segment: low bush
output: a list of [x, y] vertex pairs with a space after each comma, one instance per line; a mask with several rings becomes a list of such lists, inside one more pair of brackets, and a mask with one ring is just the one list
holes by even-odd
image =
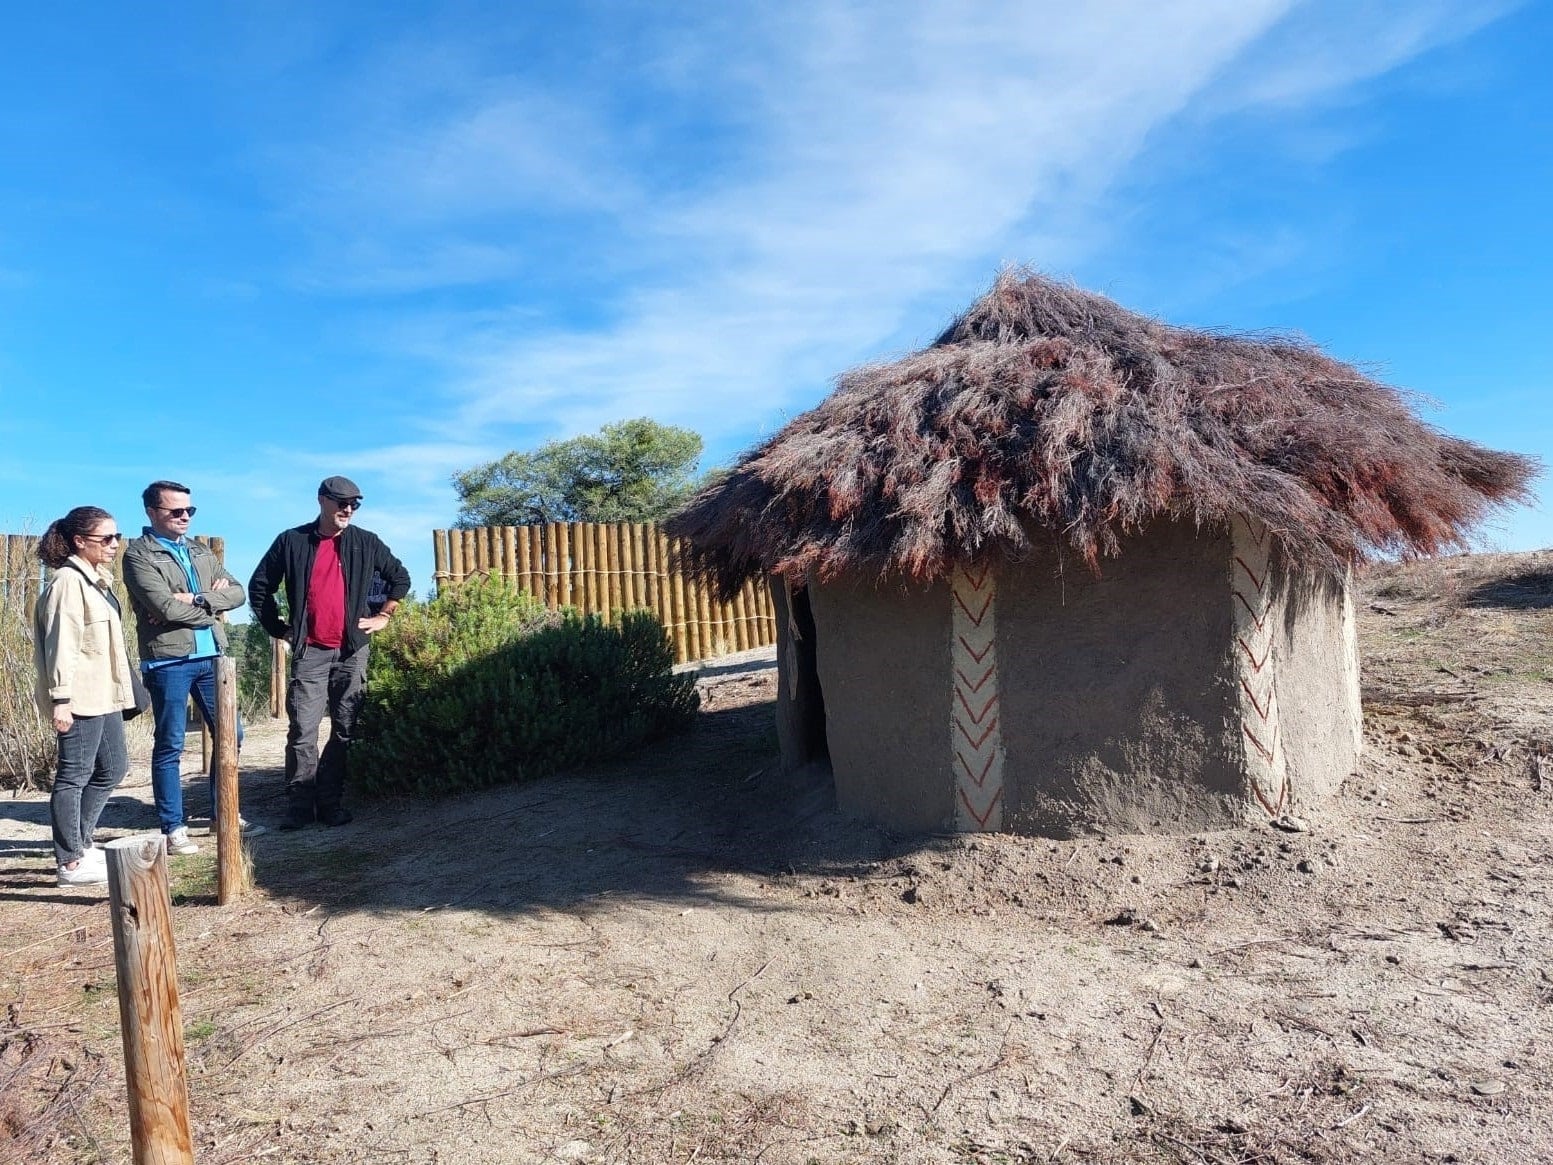
[[244, 723], [251, 723], [270, 716], [271, 682], [273, 667], [273, 641], [257, 620], [244, 624], [228, 624], [227, 631], [229, 653], [235, 661], [238, 683], [238, 712]]
[[31, 622], [23, 597], [23, 587], [0, 584], [0, 788], [44, 787], [55, 763], [57, 737], [52, 727], [38, 711], [35, 695], [36, 681]]
[[525, 780], [622, 752], [689, 722], [698, 704], [692, 676], [673, 674], [672, 648], [660, 623], [645, 611], [626, 614], [616, 626], [592, 616], [548, 612], [534, 600], [496, 580], [474, 580], [422, 604], [406, 603], [373, 643], [366, 696], [351, 757], [351, 780], [366, 793], [430, 796]]

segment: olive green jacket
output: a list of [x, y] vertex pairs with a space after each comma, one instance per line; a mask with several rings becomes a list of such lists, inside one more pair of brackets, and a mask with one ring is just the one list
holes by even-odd
[[199, 585], [194, 603], [181, 602], [172, 596], [189, 591], [189, 584], [181, 563], [148, 531], [128, 543], [123, 553], [123, 575], [136, 618], [136, 633], [141, 660], [186, 658], [194, 649], [194, 630], [211, 627], [221, 653], [227, 652], [226, 628], [217, 615], [245, 604], [246, 594], [241, 583], [222, 566], [212, 550], [191, 539], [186, 543]]

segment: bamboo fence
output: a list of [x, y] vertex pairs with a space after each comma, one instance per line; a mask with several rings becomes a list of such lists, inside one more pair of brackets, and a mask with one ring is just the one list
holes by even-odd
[[22, 534], [0, 534], [0, 549], [4, 549], [0, 562], [0, 598], [6, 609], [24, 611], [29, 621], [45, 581], [45, 569], [36, 554], [37, 536]]
[[[48, 582], [49, 571], [37, 557], [38, 534], [0, 534], [0, 549], [4, 550], [0, 562], [0, 599], [20, 603], [30, 618], [37, 599]], [[224, 538], [199, 535], [192, 539], [210, 548], [224, 565]], [[115, 579], [114, 589], [122, 600], [126, 598], [123, 586], [122, 543], [121, 553], [115, 557], [111, 568]]]
[[756, 580], [749, 581], [731, 602], [719, 602], [703, 582], [677, 569], [680, 542], [665, 535], [656, 523], [554, 523], [543, 525], [433, 530], [436, 587], [456, 584], [473, 575], [499, 576], [554, 609], [566, 607], [612, 620], [622, 611], [645, 609], [657, 617], [671, 637], [677, 662], [690, 662], [776, 643], [776, 616], [768, 589]]

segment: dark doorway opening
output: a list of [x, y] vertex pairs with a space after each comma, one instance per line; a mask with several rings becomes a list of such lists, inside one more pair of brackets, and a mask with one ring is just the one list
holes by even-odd
[[791, 771], [816, 763], [828, 765], [830, 760], [826, 730], [824, 699], [818, 670], [816, 628], [808, 593], [805, 587], [786, 587], [778, 580], [773, 580], [772, 589], [779, 620], [778, 639], [780, 693], [778, 697], [778, 733], [782, 751], [784, 768]]

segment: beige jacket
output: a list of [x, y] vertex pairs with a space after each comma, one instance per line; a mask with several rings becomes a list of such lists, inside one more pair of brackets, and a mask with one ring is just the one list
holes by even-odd
[[[35, 610], [34, 658], [37, 675], [37, 704], [46, 721], [52, 718], [55, 701], [68, 701], [75, 716], [99, 716], [135, 706], [121, 615], [106, 593], [112, 584], [111, 572], [97, 570], [78, 556], [54, 572]], [[100, 580], [94, 588], [90, 579]]]

